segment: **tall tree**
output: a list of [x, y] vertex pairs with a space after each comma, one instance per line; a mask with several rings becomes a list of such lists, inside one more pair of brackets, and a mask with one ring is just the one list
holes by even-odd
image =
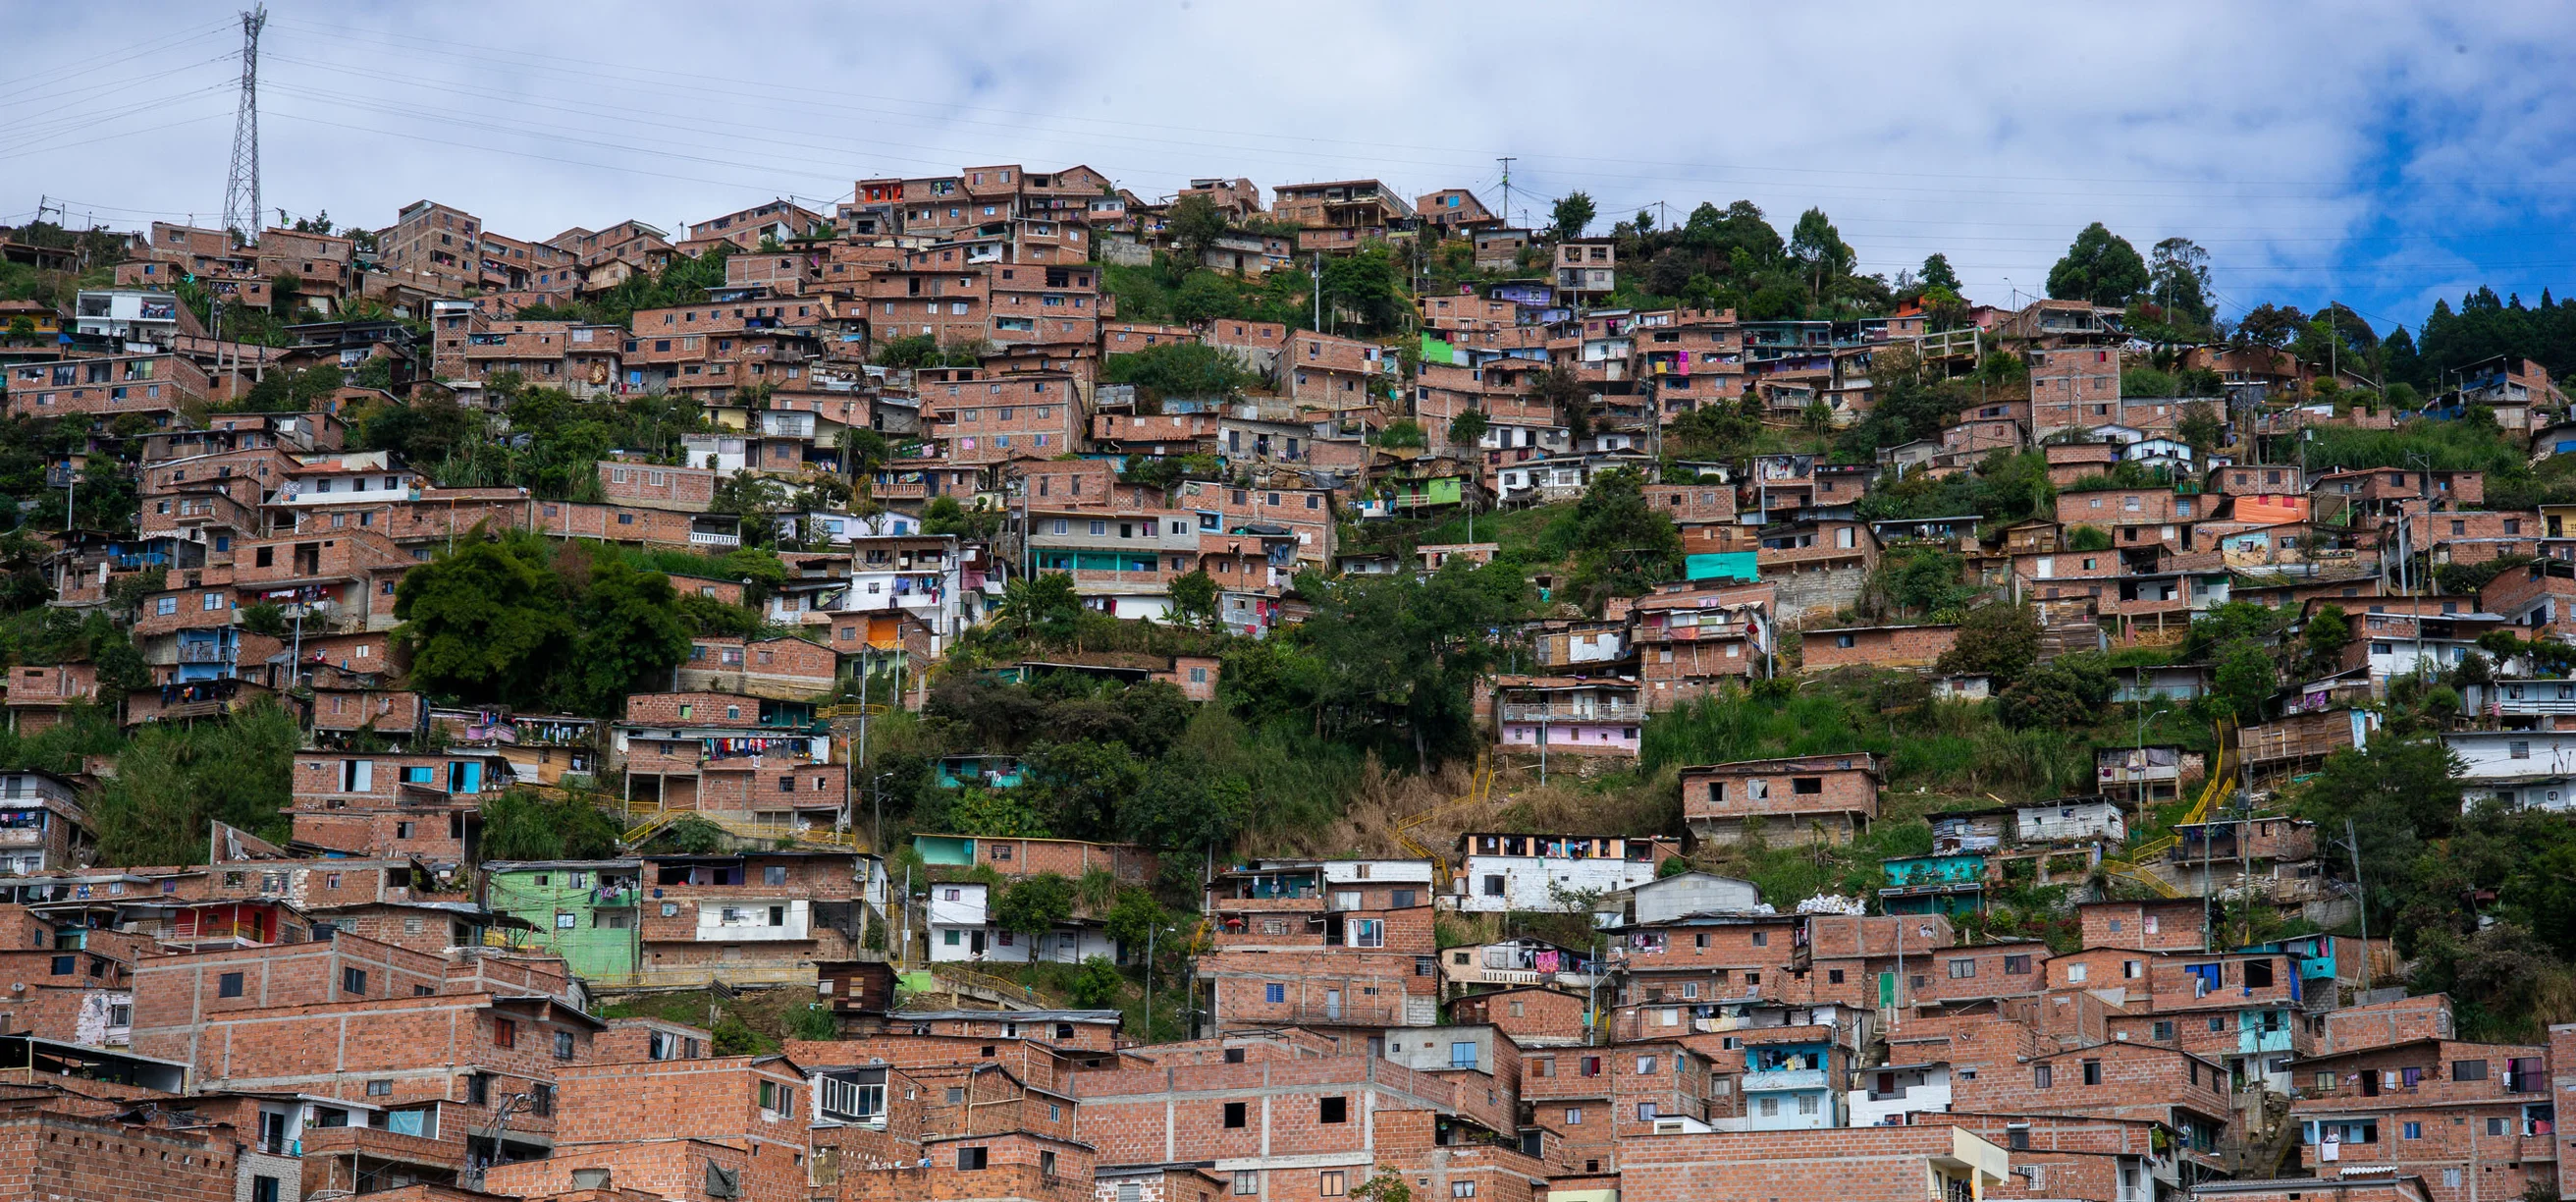
[[1961, 291], [1963, 286], [1944, 254], [1936, 252], [1927, 256], [1918, 275], [1918, 284], [1927, 291], [1936, 288], [1945, 288], [1955, 293]]
[[1554, 237], [1560, 240], [1582, 237], [1585, 230], [1596, 215], [1595, 203], [1585, 192], [1575, 191], [1556, 201], [1552, 208], [1552, 228]]
[[393, 634], [412, 654], [411, 678], [426, 691], [469, 701], [531, 706], [544, 702], [554, 669], [570, 652], [579, 633], [560, 580], [546, 567], [544, 543], [534, 536], [516, 533], [499, 539], [477, 539], [408, 571], [398, 586], [394, 615], [401, 624]]
[[1309, 575], [1300, 579], [1299, 590], [1313, 601], [1313, 612], [1298, 632], [1323, 677], [1319, 723], [1327, 733], [1409, 743], [1419, 770], [1427, 771], [1433, 756], [1463, 749], [1474, 740], [1470, 686], [1496, 662], [1498, 632], [1527, 614], [1529, 585], [1516, 564], [1500, 561], [1472, 568], [1455, 558], [1425, 580], [1409, 573], [1325, 581]]
[[1808, 285], [1811, 301], [1822, 302], [1830, 282], [1850, 272], [1856, 260], [1855, 250], [1841, 240], [1837, 229], [1820, 208], [1811, 208], [1801, 215], [1794, 227], [1789, 245], [1790, 255], [1800, 263], [1801, 273]]
[[2157, 242], [2152, 249], [2149, 266], [2149, 299], [2167, 311], [2172, 324], [2207, 325], [2212, 315], [2208, 299], [2211, 288], [2211, 272], [2208, 252], [2187, 237], [2173, 236]]
[[1206, 194], [1193, 194], [1183, 197], [1172, 205], [1167, 214], [1167, 227], [1185, 269], [1198, 267], [1204, 260], [1206, 253], [1230, 228], [1226, 216]]
[[576, 658], [566, 665], [568, 701], [587, 713], [616, 714], [628, 694], [665, 686], [669, 672], [687, 658], [693, 644], [679, 612], [678, 595], [665, 574], [639, 571], [621, 560], [609, 560], [593, 567], [585, 590], [574, 607], [580, 627]]
[[2123, 306], [2150, 286], [2147, 264], [2130, 243], [2109, 231], [2101, 222], [2094, 222], [2079, 233], [2066, 254], [2053, 267], [2046, 282], [2050, 298], [2084, 300], [2098, 305]]

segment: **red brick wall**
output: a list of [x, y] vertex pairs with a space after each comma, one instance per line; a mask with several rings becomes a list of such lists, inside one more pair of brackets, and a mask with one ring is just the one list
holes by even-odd
[[1907, 1127], [1666, 1136], [1635, 1140], [1625, 1149], [1620, 1182], [1621, 1202], [1695, 1202], [1715, 1198], [1784, 1198], [1799, 1202], [1918, 1202], [1926, 1195], [1928, 1160], [1951, 1155], [1953, 1134], [1946, 1126]]
[[145, 1127], [67, 1112], [79, 1103], [47, 1099], [16, 1102], [0, 1113], [0, 1197], [19, 1199], [80, 1199], [84, 1202], [232, 1202], [235, 1190], [234, 1138], [247, 1139], [248, 1134]]
[[[1883, 667], [1927, 667], [1956, 642], [1957, 627], [1944, 625], [1839, 631], [1832, 629], [1810, 629], [1804, 635], [1800, 646], [1804, 668], [1818, 670], [1859, 664]], [[1850, 638], [1853, 646], [1841, 647], [1842, 636]]]

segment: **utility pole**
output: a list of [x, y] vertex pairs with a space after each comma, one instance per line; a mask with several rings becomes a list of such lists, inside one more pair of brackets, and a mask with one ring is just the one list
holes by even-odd
[[1509, 173], [1510, 167], [1515, 160], [1513, 156], [1498, 156], [1497, 160], [1502, 169], [1502, 215], [1507, 224], [1511, 218], [1511, 185]]
[[2370, 948], [2367, 921], [2367, 898], [2352, 818], [2346, 817], [2346, 845], [2352, 862], [2362, 944], [2362, 983], [2365, 993], [2371, 989]]
[[256, 244], [262, 206], [258, 138], [257, 85], [258, 42], [268, 16], [264, 4], [240, 14], [244, 38], [241, 56], [240, 88], [235, 137], [226, 189], [225, 220], [227, 227], [246, 244]]

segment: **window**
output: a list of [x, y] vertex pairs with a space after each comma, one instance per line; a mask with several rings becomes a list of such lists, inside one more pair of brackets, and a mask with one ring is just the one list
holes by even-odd
[[1818, 1098], [1812, 1094], [1801, 1094], [1798, 1098], [1798, 1114], [1811, 1116], [1818, 1113]]
[[2507, 1120], [2503, 1118], [2487, 1118], [2486, 1123], [2486, 1135], [2491, 1136], [2502, 1136], [2506, 1134], [2506, 1126]]
[[957, 1150], [957, 1168], [961, 1171], [982, 1171], [988, 1166], [988, 1149], [981, 1146], [961, 1147]]
[[1319, 1194], [1323, 1197], [1346, 1197], [1346, 1181], [1345, 1172], [1341, 1170], [1326, 1170], [1319, 1173]]
[[1285, 1003], [1285, 989], [1284, 984], [1272, 983], [1265, 985], [1265, 1002], [1272, 1004]]
[[1233, 1193], [1238, 1196], [1254, 1196], [1260, 1192], [1260, 1170], [1235, 1170], [1233, 1182]]
[[516, 1043], [516, 1025], [515, 1020], [495, 1018], [493, 1025], [493, 1045], [501, 1048], [514, 1048]]
[[1347, 1121], [1347, 1098], [1343, 1096], [1327, 1096], [1319, 1099], [1318, 1122], [1328, 1124], [1339, 1124]]
[[[244, 996], [244, 974], [239, 972], [221, 974], [218, 983], [218, 996], [222, 998], [236, 998]], [[2482, 1078], [2484, 1066], [2482, 1062], [2478, 1066]]]
[[367, 974], [365, 970], [354, 968], [343, 968], [342, 992], [356, 996], [365, 996], [367, 989]]
[[2401, 1138], [2407, 1140], [2418, 1140], [2422, 1138], [2421, 1122], [2410, 1122], [2401, 1124]]
[[2083, 1084], [2090, 1086], [2101, 1084], [2103, 1079], [2101, 1061], [2092, 1059], [2082, 1061]]
[[1650, 1055], [1641, 1055], [1636, 1058], [1635, 1073], [1640, 1076], [1649, 1076], [1655, 1074], [1657, 1067], [1657, 1057]]
[[2451, 1076], [2454, 1081], [2479, 1081], [2486, 1080], [2488, 1076], [2488, 1062], [2484, 1060], [2465, 1060], [2453, 1062]]
[[1582, 1125], [1584, 1118], [1584, 1110], [1579, 1107], [1571, 1107], [1564, 1110], [1563, 1120], [1565, 1125]]
[[1779, 1099], [1775, 1096], [1765, 1096], [1759, 1100], [1758, 1110], [1761, 1117], [1777, 1117], [1779, 1113]]
[[51, 958], [50, 975], [59, 976], [68, 976], [75, 975], [77, 970], [77, 957], [70, 955], [59, 955]]
[[2033, 1065], [2033, 1087], [2039, 1089], [2045, 1089], [2053, 1087], [2053, 1066], [2048, 1064]]
[[1658, 1115], [1656, 1103], [1650, 1101], [1637, 1103], [1637, 1117], [1640, 1122], [1652, 1122]]
[[1468, 1199], [1476, 1196], [1476, 1189], [1475, 1182], [1468, 1180], [1452, 1181], [1451, 1187], [1453, 1199]]
[[1972, 959], [1954, 959], [1947, 962], [1948, 974], [1951, 979], [1966, 979], [1976, 977], [1976, 962]]
[[2007, 955], [2003, 961], [2003, 971], [2008, 975], [2028, 975], [2032, 971], [2030, 955]]
[[556, 1031], [553, 1035], [553, 1054], [557, 1059], [570, 1060], [575, 1057], [575, 1038], [569, 1031]]
[[389, 1079], [368, 1080], [365, 1089], [366, 1095], [380, 1097], [391, 1096], [393, 1082]]
[[2153, 1024], [2153, 1033], [2152, 1038], [2157, 1041], [2170, 1041], [2175, 1038], [2176, 1024], [2171, 1021], [2158, 1021]]
[[1229, 1102], [1223, 1104], [1223, 1126], [1228, 1129], [1244, 1128], [1247, 1124], [1247, 1102]]

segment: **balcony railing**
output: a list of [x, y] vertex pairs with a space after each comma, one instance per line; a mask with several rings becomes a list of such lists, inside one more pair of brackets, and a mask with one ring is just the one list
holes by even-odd
[[1578, 722], [1625, 723], [1642, 722], [1646, 712], [1642, 706], [1631, 704], [1612, 704], [1588, 706], [1573, 706], [1538, 704], [1505, 704], [1500, 707], [1503, 722]]
[[689, 537], [691, 544], [700, 545], [733, 547], [741, 545], [741, 537], [737, 534], [696, 531], [692, 531]]

